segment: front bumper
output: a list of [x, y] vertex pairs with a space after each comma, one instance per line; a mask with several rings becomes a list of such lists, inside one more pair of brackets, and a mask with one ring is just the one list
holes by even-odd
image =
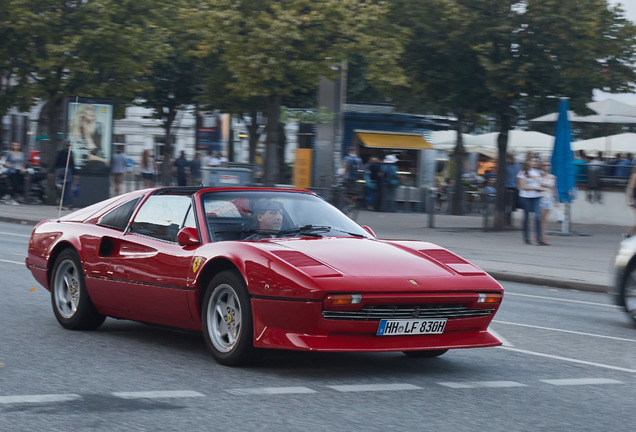
[[[489, 313], [478, 316], [449, 318], [442, 334], [383, 336], [376, 335], [380, 321], [377, 316], [366, 320], [325, 318], [323, 312], [323, 303], [316, 301], [295, 301], [276, 299], [252, 298], [252, 310], [254, 318], [255, 347], [311, 351], [344, 352], [377, 352], [448, 349], [498, 346], [502, 343], [494, 336], [488, 332], [488, 326], [492, 320], [500, 304], [479, 306], [469, 301], [477, 296], [476, 292], [461, 294], [432, 296], [428, 295], [400, 297], [401, 304], [429, 302], [436, 304], [440, 303], [440, 298], [445, 297], [444, 303], [452, 302], [467, 304], [469, 309], [479, 310], [488, 309]], [[380, 304], [396, 300], [395, 294], [384, 298], [375, 298]]]

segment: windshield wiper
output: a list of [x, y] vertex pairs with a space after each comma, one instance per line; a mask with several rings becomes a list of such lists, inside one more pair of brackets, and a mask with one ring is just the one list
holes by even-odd
[[315, 225], [308, 224], [304, 226], [290, 229], [282, 231], [278, 234], [287, 235], [291, 234], [298, 235], [302, 234], [307, 236], [322, 237], [319, 233], [325, 232], [332, 231], [338, 232], [350, 235], [350, 236], [363, 238], [365, 235], [345, 231], [333, 228], [329, 226]]
[[282, 235], [290, 235], [288, 234], [298, 235], [302, 234], [308, 236], [321, 237], [320, 232], [327, 232], [331, 230], [331, 227], [327, 226], [323, 226], [315, 225], [308, 224], [303, 226], [289, 229], [280, 231], [279, 234]]

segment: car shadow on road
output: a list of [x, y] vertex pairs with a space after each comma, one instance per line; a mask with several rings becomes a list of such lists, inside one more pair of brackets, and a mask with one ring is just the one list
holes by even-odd
[[[487, 370], [488, 359], [476, 360], [476, 357], [488, 356], [489, 348], [474, 350], [451, 350], [440, 357], [432, 358], [411, 358], [400, 352], [378, 353], [342, 353], [308, 352], [267, 349], [259, 350], [260, 358], [244, 368], [280, 377], [311, 377], [317, 379], [350, 379], [387, 376], [395, 378], [397, 372], [402, 375], [458, 375], [479, 373], [481, 369]], [[155, 350], [164, 354], [168, 349], [172, 356], [189, 357], [193, 364], [201, 362], [217, 365], [206, 346], [202, 334], [123, 320], [108, 319], [100, 329], [95, 332], [104, 343], [114, 346], [119, 350], [129, 352], [136, 348], [142, 351]]]

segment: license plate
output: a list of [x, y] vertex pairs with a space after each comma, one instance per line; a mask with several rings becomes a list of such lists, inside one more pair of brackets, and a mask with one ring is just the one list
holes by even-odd
[[448, 319], [435, 319], [431, 320], [413, 319], [408, 320], [381, 320], [378, 328], [377, 335], [383, 336], [396, 335], [409, 335], [432, 334], [439, 334], [443, 333], [447, 320]]

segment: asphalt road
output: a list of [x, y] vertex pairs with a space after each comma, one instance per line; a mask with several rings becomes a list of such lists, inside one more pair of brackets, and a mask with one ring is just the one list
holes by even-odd
[[100, 431], [248, 430], [253, 431], [360, 431], [477, 431], [597, 430], [633, 431], [633, 404], [636, 399], [636, 328], [606, 295], [507, 283], [504, 302], [491, 327], [505, 342], [504, 347], [451, 351], [436, 359], [410, 359], [399, 353], [369, 354], [326, 354], [271, 352], [259, 365], [247, 368], [230, 368], [218, 365], [209, 355], [200, 335], [171, 331], [132, 322], [109, 319], [97, 332], [73, 332], [62, 329], [53, 318], [48, 292], [37, 285], [23, 264], [30, 227], [0, 223], [0, 273], [2, 277], [2, 299], [0, 306], [0, 431], [42, 430], [47, 431], [87, 430]]

